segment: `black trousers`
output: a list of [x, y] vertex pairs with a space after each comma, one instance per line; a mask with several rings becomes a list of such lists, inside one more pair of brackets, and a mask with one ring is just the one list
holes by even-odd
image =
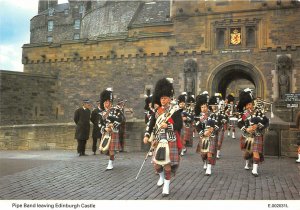
[[[97, 142], [99, 138], [97, 137], [93, 137], [93, 141], [92, 150], [94, 152], [96, 152], [97, 148]], [[100, 138], [101, 140], [101, 137]]]
[[80, 154], [85, 154], [85, 151], [87, 140], [77, 140], [78, 144], [77, 148], [77, 152]]

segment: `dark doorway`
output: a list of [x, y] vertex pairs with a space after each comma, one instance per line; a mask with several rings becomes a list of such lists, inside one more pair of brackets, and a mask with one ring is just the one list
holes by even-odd
[[216, 68], [212, 74], [211, 80], [211, 95], [217, 92], [221, 93], [224, 99], [229, 93], [233, 93], [236, 98], [238, 96], [240, 91], [246, 88], [250, 88], [254, 90], [253, 91], [254, 96], [263, 96], [263, 83], [260, 74], [256, 68], [251, 64], [236, 60], [237, 61], [232, 61], [223, 64]]

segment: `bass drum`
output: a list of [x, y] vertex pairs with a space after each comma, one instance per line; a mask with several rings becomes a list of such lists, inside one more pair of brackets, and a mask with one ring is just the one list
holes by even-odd
[[104, 152], [108, 151], [111, 139], [111, 137], [110, 133], [104, 133], [106, 134], [102, 136], [99, 147], [100, 152]]

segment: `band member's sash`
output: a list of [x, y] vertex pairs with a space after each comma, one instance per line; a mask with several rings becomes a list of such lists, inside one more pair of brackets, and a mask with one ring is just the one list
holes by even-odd
[[104, 152], [108, 151], [111, 140], [111, 134], [107, 132], [104, 132], [106, 133], [102, 136], [99, 147], [100, 152]]
[[170, 152], [168, 142], [166, 139], [161, 139], [163, 140], [160, 140], [155, 151], [155, 154], [154, 161], [156, 164], [164, 166], [165, 165], [170, 163]]
[[171, 105], [171, 107], [169, 111], [167, 112], [165, 112], [159, 115], [159, 116], [156, 120], [155, 126], [153, 132], [152, 132], [150, 137], [148, 141], [148, 142], [152, 142], [161, 129], [161, 127], [162, 123], [166, 123], [171, 117], [174, 113], [176, 111], [180, 108], [179, 107], [176, 103], [175, 105]]
[[244, 147], [246, 152], [247, 152], [251, 153], [253, 148], [254, 138], [250, 137], [247, 137], [245, 141], [245, 146]]

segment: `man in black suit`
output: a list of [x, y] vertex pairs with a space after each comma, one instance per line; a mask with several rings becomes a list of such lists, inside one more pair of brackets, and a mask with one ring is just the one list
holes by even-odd
[[85, 151], [86, 143], [89, 138], [90, 128], [90, 117], [91, 113], [90, 108], [91, 110], [91, 104], [90, 100], [86, 99], [87, 100], [83, 100], [83, 106], [77, 109], [74, 114], [74, 121], [76, 125], [75, 139], [77, 139], [78, 144], [77, 149], [78, 154], [79, 152], [79, 156], [86, 156]]
[[97, 101], [97, 107], [93, 110], [91, 114], [91, 118], [90, 120], [93, 124], [93, 128], [92, 135], [93, 141], [92, 150], [94, 154], [95, 156], [96, 154], [97, 144], [97, 140], [100, 139], [101, 139], [102, 135], [100, 131], [99, 124], [99, 113], [101, 110], [100, 105], [100, 101]]

